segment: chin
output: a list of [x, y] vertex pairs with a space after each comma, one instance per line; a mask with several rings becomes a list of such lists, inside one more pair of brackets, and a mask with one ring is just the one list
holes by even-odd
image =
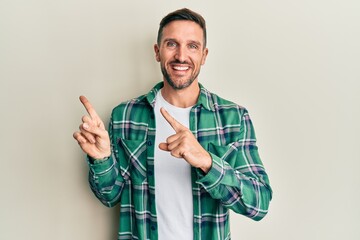
[[178, 90], [184, 89], [190, 86], [194, 81], [194, 79], [192, 80], [188, 80], [180, 81], [182, 80], [176, 81], [174, 81], [170, 79], [166, 79], [169, 84], [173, 89]]

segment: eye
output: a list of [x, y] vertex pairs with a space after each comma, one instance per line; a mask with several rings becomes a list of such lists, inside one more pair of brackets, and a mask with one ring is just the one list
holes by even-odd
[[167, 47], [176, 47], [176, 43], [172, 41], [168, 41], [166, 44]]
[[189, 47], [191, 49], [198, 49], [198, 46], [195, 44], [190, 44]]

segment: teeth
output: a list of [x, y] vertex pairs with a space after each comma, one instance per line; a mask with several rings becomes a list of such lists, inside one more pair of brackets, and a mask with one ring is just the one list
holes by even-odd
[[176, 70], [185, 71], [183, 70], [188, 70], [189, 68], [190, 67], [186, 67], [174, 66], [174, 69]]

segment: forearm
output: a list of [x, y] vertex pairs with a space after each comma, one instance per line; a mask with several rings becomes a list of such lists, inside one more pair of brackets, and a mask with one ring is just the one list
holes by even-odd
[[269, 206], [270, 201], [272, 197], [272, 191], [269, 185], [258, 179], [253, 178], [249, 178], [246, 176], [241, 176], [239, 182], [239, 188], [235, 187], [232, 188], [231, 194], [239, 195], [240, 197], [234, 201], [230, 198], [228, 202], [224, 202], [224, 206], [229, 206], [234, 212], [239, 213], [255, 220], [261, 220], [267, 214]]
[[120, 196], [124, 186], [124, 180], [119, 171], [119, 166], [113, 153], [108, 159], [101, 161], [95, 161], [95, 162], [90, 159], [88, 161], [90, 169], [89, 174], [89, 180], [90, 186], [92, 190], [98, 199], [106, 206], [111, 207], [117, 204], [120, 198]]
[[209, 193], [212, 198], [221, 200], [223, 205], [237, 213], [239, 213], [255, 220], [261, 220], [267, 213], [272, 193], [266, 173], [261, 164], [246, 167], [242, 169], [241, 167], [235, 168], [231, 166], [228, 162], [213, 154], [211, 154], [213, 161], [212, 167], [208, 173], [200, 178], [198, 182]]

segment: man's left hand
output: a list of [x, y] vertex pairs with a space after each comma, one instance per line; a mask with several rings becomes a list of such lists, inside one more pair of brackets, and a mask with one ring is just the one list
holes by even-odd
[[161, 113], [167, 121], [172, 127], [175, 131], [175, 134], [170, 136], [166, 139], [166, 143], [160, 143], [158, 147], [162, 150], [170, 152], [172, 156], [179, 158], [184, 158], [188, 163], [194, 167], [199, 168], [206, 173], [210, 170], [212, 163], [212, 159], [210, 155], [199, 143], [195, 137], [188, 128], [181, 124], [176, 120], [163, 108], [160, 108]]

